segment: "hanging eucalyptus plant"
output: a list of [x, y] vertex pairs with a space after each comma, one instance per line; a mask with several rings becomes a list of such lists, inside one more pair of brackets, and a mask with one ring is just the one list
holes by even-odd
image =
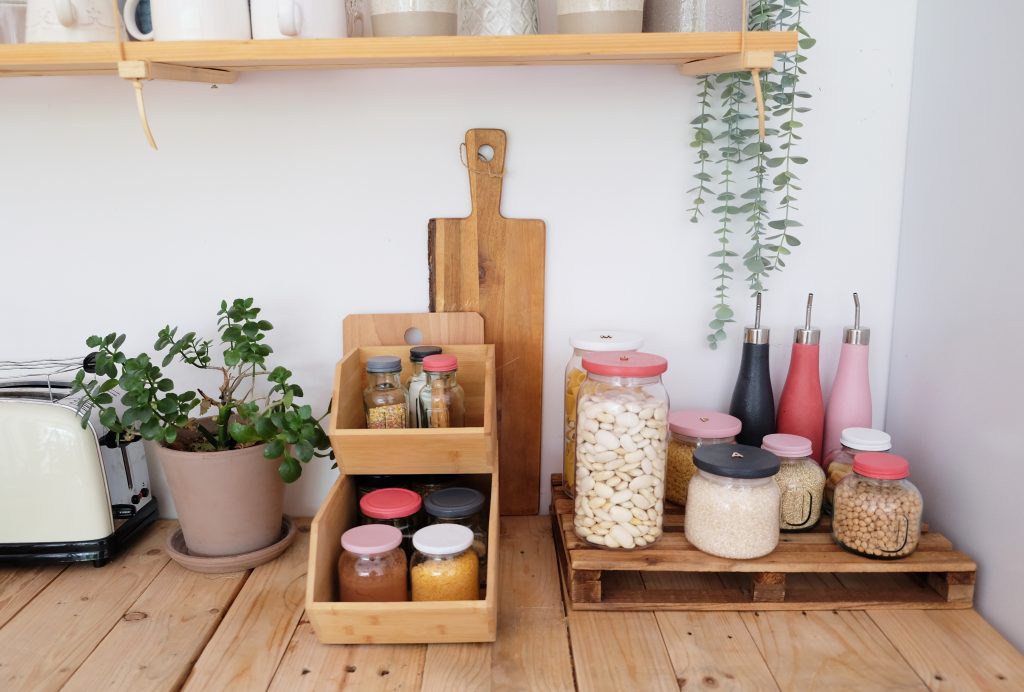
[[[796, 31], [799, 35], [797, 51], [778, 56], [775, 70], [762, 71], [759, 78], [765, 101], [766, 120], [765, 139], [760, 140], [757, 124], [757, 110], [751, 73], [741, 72], [702, 76], [698, 82], [699, 115], [692, 121], [694, 135], [691, 145], [697, 152], [696, 186], [688, 191], [694, 195], [690, 221], [697, 223], [705, 214], [705, 205], [714, 204], [710, 211], [716, 221], [717, 248], [709, 255], [715, 259], [713, 319], [709, 322], [708, 346], [714, 350], [726, 336], [725, 326], [734, 322], [729, 290], [738, 264], [746, 271], [744, 281], [752, 293], [766, 290], [769, 275], [786, 267], [786, 258], [801, 243], [793, 231], [803, 225], [797, 220], [799, 184], [796, 168], [808, 162], [806, 157], [797, 155], [803, 124], [798, 118], [811, 109], [802, 103], [811, 96], [798, 88], [800, 77], [805, 74], [806, 51], [816, 43], [802, 23], [807, 13], [805, 0], [752, 0], [748, 16], [748, 29], [758, 31]], [[736, 229], [742, 229], [746, 239], [736, 238]]]

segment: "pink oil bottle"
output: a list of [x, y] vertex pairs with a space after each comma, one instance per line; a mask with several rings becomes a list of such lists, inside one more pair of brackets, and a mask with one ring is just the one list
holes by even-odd
[[853, 327], [846, 328], [836, 375], [826, 409], [823, 448], [825, 457], [841, 447], [840, 437], [843, 430], [852, 427], [872, 428], [872, 411], [868, 364], [870, 330], [859, 325], [861, 308], [858, 294], [854, 292], [855, 315]]

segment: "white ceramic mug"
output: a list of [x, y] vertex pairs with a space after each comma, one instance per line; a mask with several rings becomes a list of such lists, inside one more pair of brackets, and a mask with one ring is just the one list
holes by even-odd
[[153, 31], [147, 34], [140, 30], [135, 19], [135, 13], [139, 0], [126, 0], [124, 11], [125, 27], [130, 35], [138, 40], [178, 41], [197, 40], [246, 40], [251, 38], [249, 4], [247, 0], [151, 0], [151, 11]]
[[114, 16], [110, 0], [30, 0], [27, 4], [27, 14], [25, 40], [29, 43], [71, 42], [112, 42], [118, 40], [117, 22]]
[[345, 0], [251, 0], [252, 28], [253, 39], [317, 38], [342, 38], [347, 36], [346, 23]]

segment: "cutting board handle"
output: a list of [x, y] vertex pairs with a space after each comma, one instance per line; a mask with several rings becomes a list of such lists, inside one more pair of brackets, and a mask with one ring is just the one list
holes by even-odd
[[471, 129], [466, 132], [465, 143], [466, 165], [469, 171], [472, 206], [470, 218], [501, 218], [500, 207], [506, 148], [506, 133], [499, 129]]

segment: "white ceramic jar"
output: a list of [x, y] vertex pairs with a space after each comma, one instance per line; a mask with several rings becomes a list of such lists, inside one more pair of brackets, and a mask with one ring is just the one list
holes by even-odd
[[251, 0], [251, 16], [253, 39], [325, 38], [343, 38], [347, 36], [347, 20], [344, 0]]
[[780, 490], [774, 478], [779, 469], [779, 459], [773, 454], [760, 448], [743, 445], [722, 444], [697, 448], [693, 454], [697, 472], [690, 481], [685, 511], [684, 526], [686, 539], [701, 551], [720, 557], [734, 559], [748, 559], [762, 556], [774, 551], [779, 539], [779, 524]]
[[577, 411], [577, 450], [575, 512], [574, 522], [576, 535], [596, 546], [617, 549], [643, 548], [653, 543], [662, 535], [668, 428], [667, 420], [669, 399], [660, 377], [667, 369], [667, 361], [660, 356], [636, 352], [611, 352], [593, 354], [582, 359], [587, 378], [580, 389]]
[[124, 9], [125, 28], [132, 37], [139, 41], [247, 40], [252, 38], [249, 5], [248, 0], [155, 0], [151, 4], [152, 31], [147, 33], [140, 29], [136, 20], [136, 10], [139, 0], [127, 0]]
[[118, 24], [110, 0], [29, 0], [27, 4], [27, 13], [25, 39], [27, 43], [85, 42], [112, 42], [118, 40]]
[[0, 0], [0, 44], [12, 44], [25, 42], [25, 31], [27, 20], [26, 5], [25, 0]]
[[457, 16], [457, 0], [371, 0], [373, 36], [409, 36], [456, 35], [458, 27]]
[[644, 0], [558, 0], [558, 33], [567, 34], [637, 33], [642, 32]]

